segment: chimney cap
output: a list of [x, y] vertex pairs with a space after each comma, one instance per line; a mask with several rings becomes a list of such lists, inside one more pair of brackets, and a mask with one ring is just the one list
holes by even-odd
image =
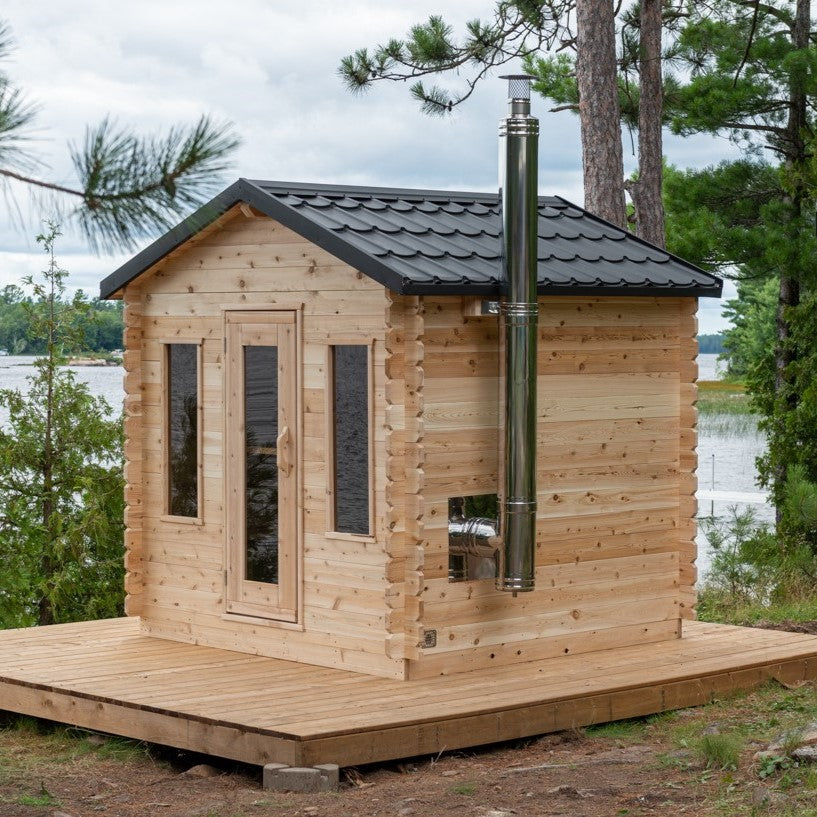
[[530, 96], [531, 82], [536, 78], [527, 74], [509, 74], [507, 75], [502, 75], [498, 78], [508, 80], [508, 94], [509, 100], [530, 100]]

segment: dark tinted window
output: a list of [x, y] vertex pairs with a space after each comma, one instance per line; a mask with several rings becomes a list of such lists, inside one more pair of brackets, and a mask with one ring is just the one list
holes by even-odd
[[199, 476], [198, 425], [198, 344], [169, 344], [167, 355], [168, 413], [168, 476], [169, 514], [177, 516], [198, 517]]
[[246, 556], [245, 575], [248, 580], [273, 584], [278, 584], [279, 559], [277, 442], [278, 430], [278, 348], [273, 346], [246, 346], [245, 351], [245, 440], [246, 452], [245, 475], [246, 511]]
[[369, 420], [368, 347], [363, 345], [333, 345], [333, 379], [334, 465], [335, 531], [366, 535], [370, 533], [369, 456]]

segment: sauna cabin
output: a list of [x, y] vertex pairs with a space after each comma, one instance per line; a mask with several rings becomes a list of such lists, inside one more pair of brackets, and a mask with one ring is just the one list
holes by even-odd
[[151, 636], [401, 679], [462, 672], [494, 665], [679, 638], [683, 620], [695, 616], [696, 299], [720, 295], [721, 281], [556, 197], [538, 197], [535, 460], [536, 496], [533, 589], [513, 594], [496, 589], [496, 561], [478, 548], [455, 550], [452, 520], [495, 518], [502, 467], [502, 338], [496, 303], [506, 295], [501, 274], [500, 208], [497, 194], [280, 183], [240, 179], [196, 214], [129, 261], [101, 283], [103, 297], [124, 299], [126, 422], [126, 612]]

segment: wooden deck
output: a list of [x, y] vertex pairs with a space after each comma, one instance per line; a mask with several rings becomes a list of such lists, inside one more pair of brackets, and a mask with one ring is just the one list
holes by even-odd
[[455, 749], [703, 703], [733, 690], [753, 688], [771, 677], [788, 683], [817, 677], [817, 637], [685, 621], [683, 639], [416, 681], [397, 681], [158, 639], [140, 634], [136, 619], [113, 620], [0, 632], [0, 708], [103, 731], [258, 764], [274, 761], [297, 765], [334, 762], [344, 766]]

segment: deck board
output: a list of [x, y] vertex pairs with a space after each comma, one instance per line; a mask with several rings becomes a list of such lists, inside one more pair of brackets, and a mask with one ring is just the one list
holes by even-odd
[[332, 762], [348, 765], [466, 747], [702, 703], [734, 690], [753, 688], [772, 677], [787, 682], [817, 678], [817, 636], [690, 622], [684, 622], [684, 638], [413, 681], [402, 681], [164, 640], [140, 632], [138, 619], [121, 619], [0, 632], [0, 708], [258, 764], [273, 761], [302, 764]]

